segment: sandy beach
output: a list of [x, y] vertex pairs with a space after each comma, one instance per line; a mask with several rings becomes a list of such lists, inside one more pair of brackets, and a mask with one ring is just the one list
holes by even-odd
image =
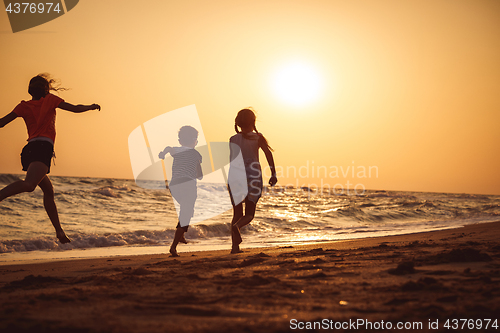
[[463, 328], [472, 331], [497, 330], [500, 318], [500, 222], [470, 225], [462, 228], [413, 234], [289, 247], [248, 249], [243, 253], [230, 256], [229, 251], [183, 252], [179, 247], [180, 258], [172, 258], [166, 254], [100, 258], [5, 266], [0, 266], [0, 331], [5, 332], [273, 332], [297, 331], [303, 328], [319, 331], [381, 331], [400, 328], [404, 331], [451, 331]]

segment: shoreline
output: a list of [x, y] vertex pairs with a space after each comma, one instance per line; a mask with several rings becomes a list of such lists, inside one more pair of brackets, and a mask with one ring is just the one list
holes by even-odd
[[[38, 250], [19, 252], [12, 252], [0, 253], [0, 266], [17, 265], [44, 263], [55, 261], [76, 260], [92, 259], [112, 257], [124, 257], [138, 255], [156, 255], [169, 254], [170, 243], [165, 245], [135, 245], [81, 248], [56, 250]], [[446, 227], [440, 227], [412, 232], [403, 231], [402, 233], [380, 234], [374, 233], [355, 237], [331, 239], [297, 240], [293, 240], [277, 242], [262, 241], [262, 242], [247, 241], [244, 245], [248, 249], [253, 249], [257, 248], [266, 249], [271, 249], [286, 246], [301, 246], [318, 245], [331, 243], [355, 241], [362, 241], [365, 239], [402, 236], [457, 229], [470, 225], [500, 222], [500, 221], [477, 221], [462, 225], [454, 225]], [[179, 244], [181, 253], [204, 252], [219, 251], [230, 251], [230, 237], [222, 242], [201, 242], [195, 239], [188, 239], [189, 244]]]
[[[165, 254], [130, 255], [0, 266], [0, 320], [0, 329], [7, 331], [47, 331], [122, 332], [209, 331], [232, 332], [236, 331], [281, 332], [292, 330], [291, 323], [304, 323], [327, 319], [337, 322], [361, 319], [374, 322], [421, 322], [424, 326], [417, 331], [450, 331], [442, 325], [454, 318], [474, 319], [479, 323], [486, 319], [500, 320], [500, 221], [469, 225], [459, 228], [408, 234], [267, 248], [246, 248], [243, 254], [230, 255], [228, 250], [180, 252], [181, 257], [173, 258]], [[440, 323], [437, 330], [426, 327], [437, 319]], [[357, 331], [371, 331], [364, 326]]]

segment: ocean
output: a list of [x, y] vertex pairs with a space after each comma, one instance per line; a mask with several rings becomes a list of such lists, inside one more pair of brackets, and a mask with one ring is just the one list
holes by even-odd
[[[48, 260], [62, 258], [81, 258], [125, 254], [167, 253], [174, 234], [177, 218], [173, 200], [168, 190], [154, 190], [138, 187], [134, 180], [52, 176], [62, 227], [73, 242], [66, 244], [58, 244], [54, 230], [43, 208], [43, 195], [40, 189], [9, 198], [0, 203], [0, 264], [16, 263], [21, 260]], [[411, 233], [456, 227], [481, 222], [499, 221], [500, 209], [500, 196], [486, 195], [369, 190], [362, 193], [333, 191], [327, 188], [320, 189], [301, 187], [278, 187], [266, 191], [258, 203], [255, 219], [242, 230], [243, 247], [285, 246], [299, 244]], [[186, 235], [189, 245], [179, 245], [178, 252], [218, 249], [230, 249], [230, 223], [233, 211], [227, 210], [221, 214], [190, 226]], [[0, 176], [0, 188], [23, 177], [20, 175], [4, 174]], [[204, 185], [198, 187], [198, 196], [204, 196]]]

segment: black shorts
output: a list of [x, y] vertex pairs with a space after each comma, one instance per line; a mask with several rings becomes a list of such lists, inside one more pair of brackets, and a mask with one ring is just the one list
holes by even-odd
[[54, 153], [53, 146], [50, 142], [44, 141], [32, 141], [27, 144], [23, 149], [21, 155], [21, 160], [23, 171], [27, 171], [29, 166], [33, 162], [38, 161], [44, 163], [48, 168], [47, 174], [50, 173], [51, 161]]

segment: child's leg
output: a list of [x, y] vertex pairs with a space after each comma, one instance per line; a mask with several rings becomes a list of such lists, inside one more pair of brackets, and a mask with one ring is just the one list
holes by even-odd
[[184, 233], [183, 235], [179, 241], [180, 243], [187, 244], [188, 242], [185, 238]]
[[176, 248], [179, 242], [183, 237], [185, 232], [185, 228], [178, 226], [175, 233], [173, 242], [170, 248], [170, 252], [173, 257], [177, 257], [179, 256], [177, 253]]
[[[181, 204], [179, 216], [179, 223], [177, 231], [182, 226], [189, 226], [192, 215], [193, 217], [194, 209], [194, 204], [192, 208], [193, 209], [188, 212], [186, 208], [186, 205]], [[187, 244], [187, 242], [184, 235], [185, 231], [179, 236], [178, 242], [177, 243], [181, 242], [182, 243]], [[176, 230], [176, 234], [177, 236], [177, 232]]]
[[[172, 186], [171, 191], [175, 199], [180, 205], [179, 220], [179, 224], [181, 227], [185, 227], [189, 226], [191, 219], [194, 215], [195, 204], [197, 197], [197, 192], [196, 181], [191, 180]], [[183, 233], [179, 239], [179, 242], [187, 244], [186, 240]], [[186, 232], [187, 228], [183, 231]]]
[[21, 181], [17, 181], [7, 186], [0, 191], [0, 201], [2, 201], [6, 198], [20, 193], [27, 192], [32, 192], [46, 175], [48, 171], [48, 167], [42, 162], [35, 161], [30, 164], [28, 168], [25, 180]]
[[[233, 206], [233, 218], [231, 222], [231, 232], [232, 246], [233, 250], [237, 249], [239, 252], [239, 244], [242, 242], [241, 237], [239, 230], [236, 225], [236, 224], [243, 216], [243, 203], [240, 203], [240, 204]], [[232, 253], [238, 253], [233, 251], [232, 251]]]
[[44, 196], [43, 200], [45, 209], [56, 231], [56, 235], [59, 240], [62, 244], [69, 243], [71, 240], [67, 237], [60, 224], [57, 208], [54, 199], [54, 192], [52, 184], [48, 176], [45, 176], [38, 185], [42, 189]]
[[256, 203], [250, 200], [246, 199], [245, 200], [245, 214], [237, 223], [238, 228], [240, 229], [250, 223], [253, 219], [255, 214], [256, 208]]
[[242, 241], [240, 229], [248, 224], [253, 220], [255, 213], [256, 207], [256, 203], [252, 202], [251, 200], [245, 199], [245, 214], [237, 222], [233, 224], [232, 228], [233, 240], [233, 245], [231, 253], [236, 253], [243, 252], [239, 249], [239, 245]]

